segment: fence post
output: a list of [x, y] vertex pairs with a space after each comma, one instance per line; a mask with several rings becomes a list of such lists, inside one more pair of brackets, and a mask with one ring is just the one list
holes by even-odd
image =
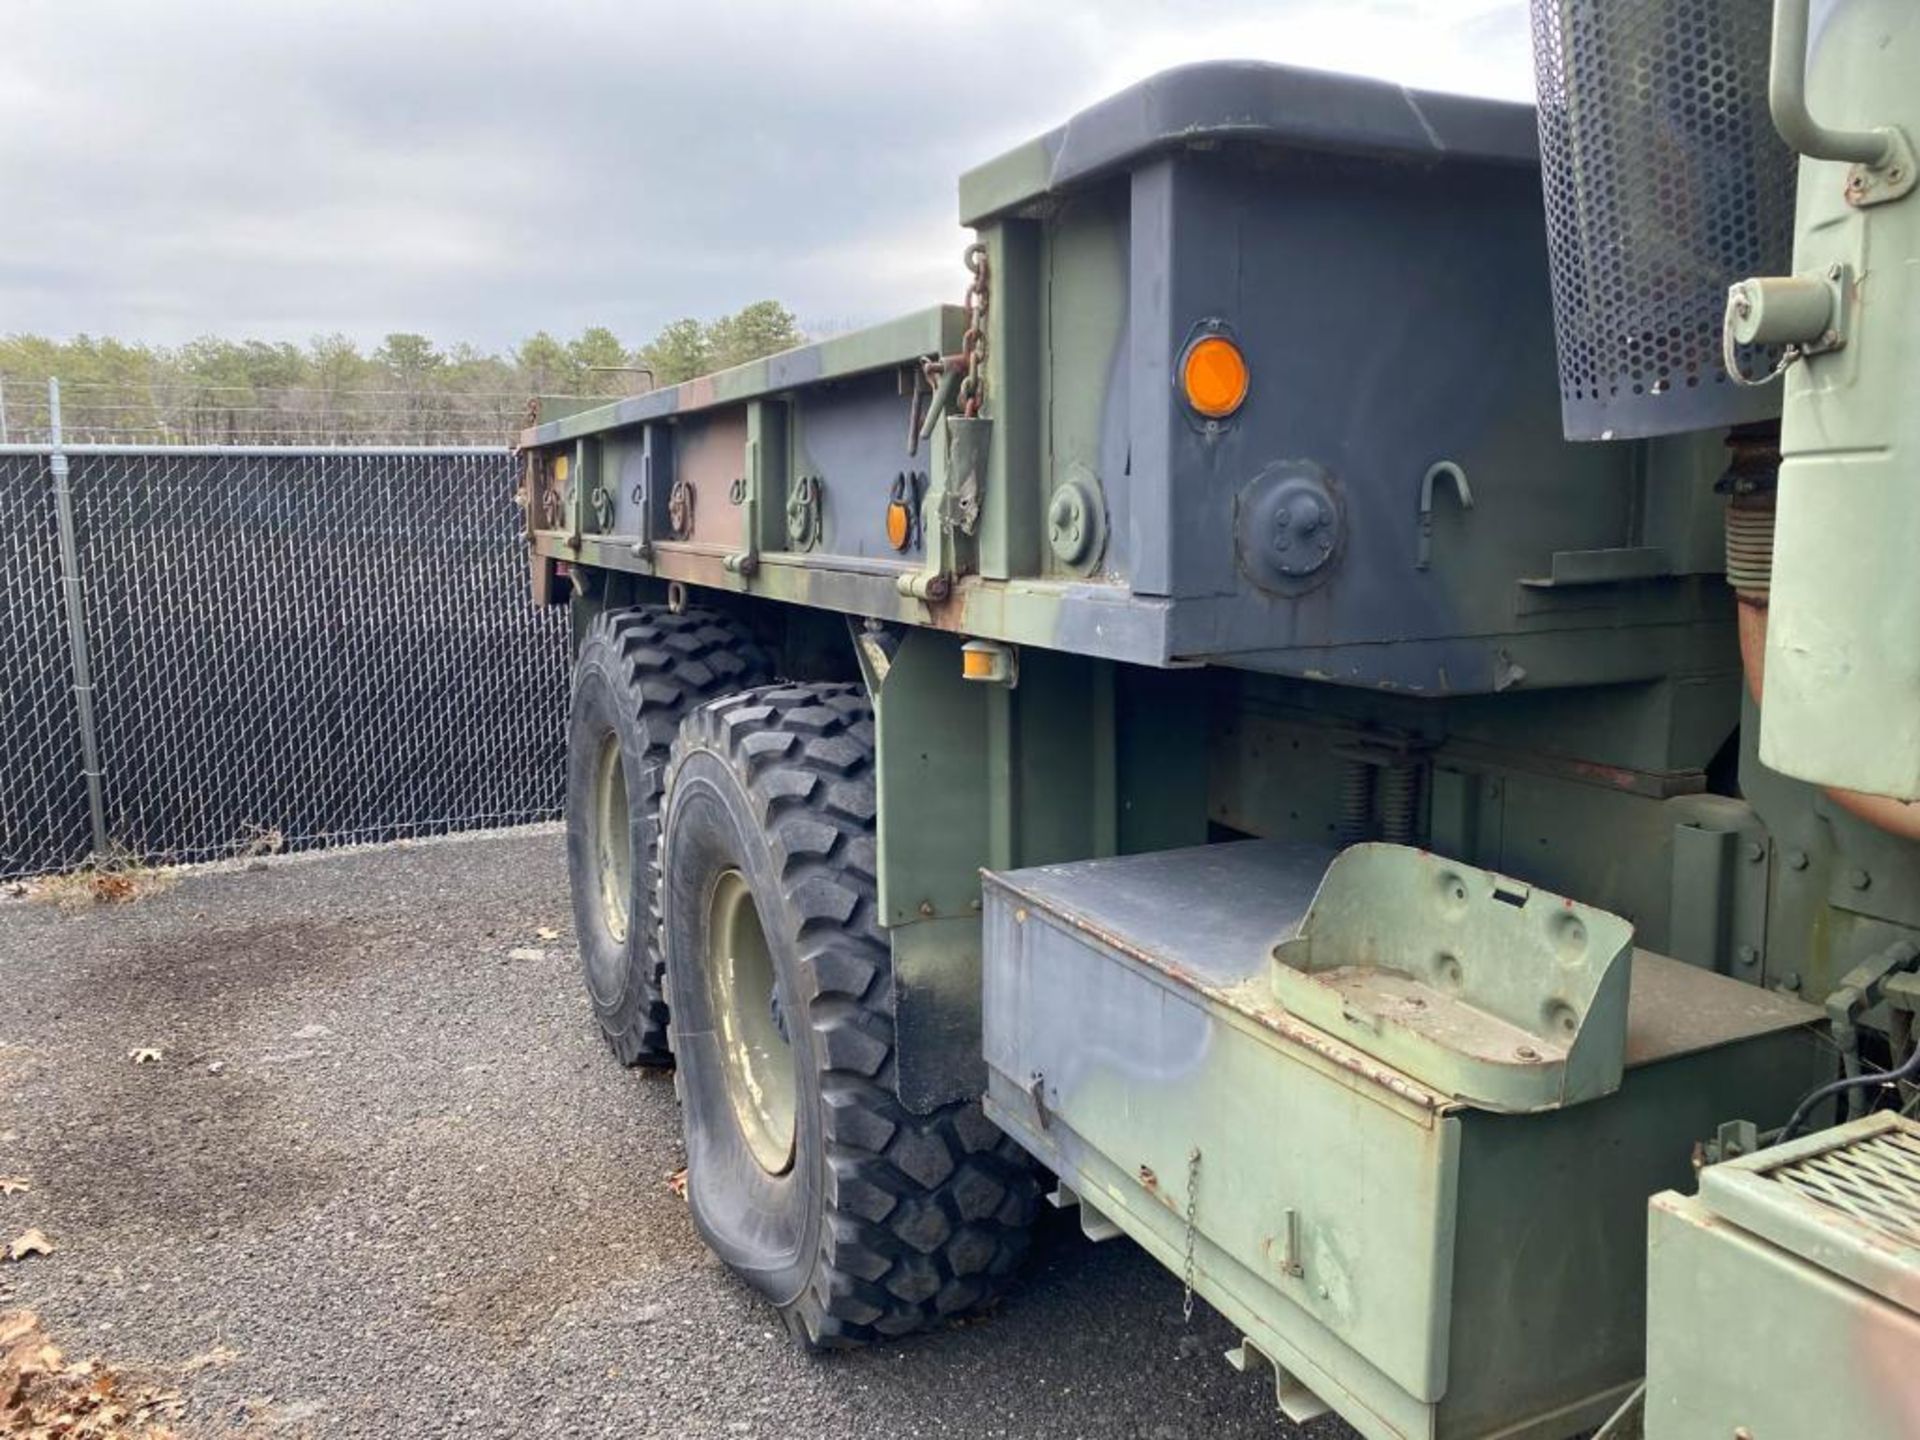
[[4, 376], [0, 376], [0, 444], [10, 443], [10, 438], [5, 401]]
[[57, 525], [60, 569], [88, 802], [94, 859], [98, 863], [106, 858], [110, 846], [105, 820], [82, 576], [80, 572], [69, 473], [69, 457], [64, 453], [59, 382], [51, 377], [48, 382], [50, 458], [49, 462]]

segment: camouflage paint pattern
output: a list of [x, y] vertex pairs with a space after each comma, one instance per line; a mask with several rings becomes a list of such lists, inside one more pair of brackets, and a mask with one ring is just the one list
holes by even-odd
[[[994, 262], [986, 409], [994, 431], [980, 522], [940, 556], [950, 598], [902, 604], [882, 592], [925, 557], [924, 543], [901, 554], [883, 541], [886, 503], [903, 474], [928, 484], [945, 454], [940, 427], [906, 455], [921, 363], [958, 350], [963, 314], [941, 309], [537, 427], [525, 439], [534, 450], [590, 438], [625, 474], [628, 454], [662, 425], [674, 431], [672, 480], [655, 465], [654, 502], [681, 480], [697, 494], [692, 535], [585, 527], [577, 550], [541, 533], [543, 554], [977, 636], [1153, 665], [1206, 661], [1434, 696], [1648, 679], [1718, 666], [1730, 625], [1711, 501], [1680, 508], [1648, 498], [1718, 462], [1712, 441], [1612, 448], [1571, 446], [1560, 439], [1541, 219], [1527, 107], [1407, 95], [1391, 87], [1346, 80], [1348, 133], [1300, 123], [1333, 81], [1267, 66], [1175, 72], [1143, 87], [1147, 108], [1100, 106], [1054, 136], [1044, 219], [1020, 211], [1041, 198], [993, 176], [1027, 169], [1018, 153], [968, 177], [962, 191], [1004, 196], [991, 212], [968, 206]], [[739, 413], [759, 404], [790, 415], [782, 469], [753, 500], [757, 526], [785, 508], [791, 486], [818, 481], [825, 521], [820, 542], [793, 553], [773, 527], [763, 569], [719, 580], [710, 561], [744, 517], [719, 489], [747, 472]], [[1249, 496], [1276, 462], [1321, 471], [1340, 534], [1328, 564], [1296, 585], [1249, 573]], [[1224, 327], [1244, 349], [1255, 381], [1242, 411], [1216, 423], [1192, 415], [1172, 383], [1177, 355], [1204, 324]], [[1045, 535], [1051, 497], [1071, 482], [1091, 496], [1105, 544], [1083, 561], [1057, 559]], [[1469, 477], [1474, 502], [1420, 515], [1423, 474], [1444, 459]]]
[[[1647, 1195], [1691, 1179], [1694, 1140], [1731, 1107], [1777, 1124], [1824, 1067], [1803, 1006], [1657, 955], [1635, 955], [1620, 1088], [1608, 1098], [1515, 1116], [1461, 1100], [1471, 1068], [1412, 1079], [1359, 1022], [1332, 1033], [1286, 1007], [1271, 984], [1274, 948], [1299, 935], [1333, 854], [1326, 846], [1267, 841], [990, 874], [985, 1022], [989, 1114], [1047, 1162], [1084, 1206], [1138, 1241], [1180, 1275], [1192, 1247], [1194, 1288], [1244, 1331], [1299, 1408], [1303, 1391], [1331, 1405], [1370, 1440], [1573, 1435], [1599, 1422], [1631, 1389], [1644, 1363], [1640, 1325]], [[1416, 949], [1447, 927], [1406, 924], [1399, 932]], [[1508, 924], [1530, 928], [1537, 918], [1515, 909]], [[1488, 896], [1475, 901], [1497, 917], [1506, 907]]]
[[[1527, 1413], [1526, 1436], [1572, 1434], [1623, 1390], [1639, 1343], [1645, 1195], [1687, 1181], [1692, 1144], [1725, 1118], [1773, 1116], [1810, 1081], [1796, 1037], [1726, 1034], [1780, 992], [1818, 1000], [1851, 963], [1920, 928], [1920, 847], [1872, 828], [1758, 762], [1724, 579], [1717, 435], [1584, 448], [1560, 440], [1532, 114], [1523, 107], [1409, 93], [1373, 82], [1237, 64], [1196, 67], [1150, 80], [962, 179], [962, 214], [986, 246], [993, 287], [983, 419], [927, 414], [923, 370], [960, 354], [967, 312], [946, 306], [528, 430], [525, 493], [535, 595], [590, 607], [656, 598], [673, 582], [781, 625], [798, 610], [848, 616], [877, 712], [881, 894], [895, 950], [902, 1100], [918, 1109], [983, 1089], [981, 868], [1004, 870], [1251, 835], [1324, 848], [1341, 834], [1361, 772], [1360, 820], [1378, 833], [1396, 777], [1409, 835], [1443, 853], [1617, 912], [1705, 987], [1671, 989], [1666, 1049], [1640, 1053], [1617, 1095], [1537, 1116], [1503, 1117], [1435, 1098], [1389, 1066], [1339, 1070], [1338, 1103], [1395, 1115], [1405, 1187], [1364, 1186], [1371, 1153], [1322, 1113], [1296, 1151], [1270, 1154], [1271, 1116], [1307, 1105], [1298, 1073], [1328, 1074], [1321, 1032], [1280, 1035], [1232, 991], [1171, 974], [1128, 996], [1137, 971], [1110, 956], [1085, 973], [1112, 992], [1107, 1065], [1047, 1102], [1084, 1118], [1042, 1123], [1022, 1074], [994, 1069], [993, 1113], [1172, 1269], [1185, 1263], [1176, 1198], [1194, 1144], [1240, 1175], [1227, 1192], [1247, 1206], [1298, 1171], [1346, 1228], [1315, 1264], [1343, 1281], [1314, 1296], [1254, 1252], [1280, 1234], [1267, 1214], [1196, 1234], [1194, 1287], [1368, 1436], [1480, 1436]], [[1242, 410], [1209, 429], [1174, 388], [1180, 353], [1199, 333], [1228, 333], [1246, 352], [1253, 386]], [[1278, 487], [1317, 486], [1338, 532], [1326, 564], [1301, 577], [1280, 571]], [[1102, 543], [1070, 562], [1049, 542], [1055, 498], [1069, 485], [1094, 498]], [[958, 677], [963, 638], [1018, 646], [1017, 687], [971, 685]], [[987, 456], [977, 518], [940, 507], [961, 432]], [[1372, 1245], [1428, 1257], [1419, 1306], [1364, 1266]], [[895, 550], [884, 517], [903, 476], [920, 506], [918, 533]], [[818, 482], [818, 533], [792, 544], [790, 502]], [[678, 478], [695, 488], [692, 533], [675, 537], [670, 504]], [[1467, 483], [1432, 485], [1444, 461]]]

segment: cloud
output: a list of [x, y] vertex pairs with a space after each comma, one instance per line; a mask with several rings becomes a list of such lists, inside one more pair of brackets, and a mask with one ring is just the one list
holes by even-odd
[[953, 187], [960, 171], [1052, 125], [1100, 95], [1173, 62], [1233, 55], [1360, 71], [1426, 86], [1524, 97], [1528, 87], [1524, 7], [1515, 0], [1221, 0], [1203, 13], [1168, 0], [978, 0], [949, 8], [860, 0], [802, 6], [758, 0], [657, 4], [586, 0], [535, 7], [484, 0], [276, 0], [271, 5], [214, 0], [15, 0], [0, 61], [0, 180], [10, 219], [0, 246], [0, 329], [176, 342], [203, 333], [295, 339], [340, 330], [367, 341], [398, 328], [500, 348], [539, 328], [565, 333], [604, 323], [636, 342], [679, 314], [714, 315], [767, 295], [834, 329], [958, 295], [962, 285]]

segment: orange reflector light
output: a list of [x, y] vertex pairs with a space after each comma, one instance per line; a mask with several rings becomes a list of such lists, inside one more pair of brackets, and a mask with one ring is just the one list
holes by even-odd
[[1187, 348], [1181, 367], [1182, 390], [1188, 403], [1199, 415], [1216, 419], [1231, 415], [1242, 405], [1248, 392], [1250, 376], [1244, 356], [1232, 340], [1216, 333], [1199, 338]]
[[911, 512], [905, 503], [896, 499], [890, 502], [885, 513], [885, 529], [889, 544], [897, 551], [905, 551], [911, 542], [912, 522]]
[[1016, 682], [1016, 650], [999, 642], [975, 639], [965, 642], [962, 647], [962, 674], [964, 680], [1000, 684], [1011, 688]]

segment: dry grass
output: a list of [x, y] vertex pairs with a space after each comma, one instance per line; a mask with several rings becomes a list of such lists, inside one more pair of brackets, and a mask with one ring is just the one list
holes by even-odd
[[278, 827], [266, 827], [248, 824], [235, 850], [235, 858], [244, 859], [262, 858], [281, 853], [285, 848], [285, 836]]
[[13, 886], [13, 893], [32, 902], [53, 904], [64, 909], [78, 909], [96, 905], [133, 902], [170, 889], [178, 880], [176, 868], [148, 866], [130, 857], [108, 857], [69, 872], [31, 878]]
[[[68, 909], [136, 901], [169, 889], [178, 882], [181, 866], [152, 866], [132, 855], [117, 851], [70, 871], [27, 878], [8, 884], [0, 893], [35, 902], [49, 903]], [[255, 861], [282, 854], [286, 848], [285, 836], [278, 827], [250, 825], [232, 845], [231, 861]]]

